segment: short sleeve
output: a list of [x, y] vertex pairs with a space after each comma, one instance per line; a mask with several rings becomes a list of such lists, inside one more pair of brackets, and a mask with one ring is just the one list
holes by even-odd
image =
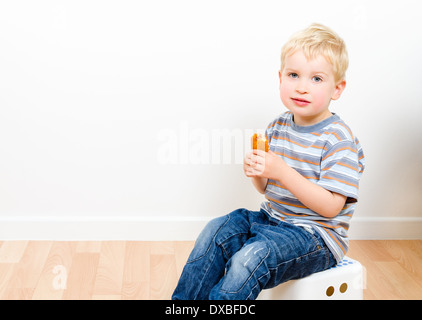
[[347, 197], [347, 202], [356, 202], [358, 198], [359, 181], [365, 166], [363, 151], [357, 139], [353, 140], [355, 141], [347, 140], [340, 141], [329, 148], [322, 156], [320, 178], [318, 184], [326, 189], [343, 195]]

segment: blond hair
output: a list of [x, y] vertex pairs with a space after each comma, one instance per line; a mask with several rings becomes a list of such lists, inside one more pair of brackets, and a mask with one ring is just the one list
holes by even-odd
[[281, 72], [284, 69], [286, 57], [294, 53], [298, 50], [303, 50], [304, 53], [307, 59], [312, 59], [320, 55], [324, 56], [333, 67], [334, 74], [336, 83], [337, 81], [344, 80], [349, 61], [345, 43], [332, 29], [320, 24], [314, 23], [307, 28], [293, 35], [283, 47], [281, 54]]

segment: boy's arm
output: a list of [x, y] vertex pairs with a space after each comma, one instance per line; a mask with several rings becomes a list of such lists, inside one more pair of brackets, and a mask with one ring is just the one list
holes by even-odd
[[272, 152], [253, 151], [256, 155], [255, 164], [251, 164], [255, 171], [249, 170], [249, 176], [253, 177], [270, 178], [278, 181], [294, 195], [299, 201], [310, 209], [325, 217], [331, 218], [336, 216], [344, 206], [346, 201], [346, 196], [327, 190], [303, 177], [302, 175], [285, 163], [285, 161]]
[[267, 185], [268, 179], [260, 177], [252, 177], [252, 182], [256, 189], [257, 189], [259, 193], [264, 194], [265, 194], [265, 190]]
[[310, 181], [304, 177], [294, 169], [288, 166], [283, 160], [278, 158], [283, 162], [277, 176], [278, 176], [277, 180], [284, 186], [303, 204], [312, 210], [325, 217], [330, 218], [335, 217], [341, 210], [344, 206], [346, 201], [346, 196], [330, 191]]

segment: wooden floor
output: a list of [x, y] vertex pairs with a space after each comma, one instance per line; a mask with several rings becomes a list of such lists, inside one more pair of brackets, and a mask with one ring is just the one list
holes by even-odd
[[[37, 241], [0, 241], [0, 299], [170, 299], [187, 257], [193, 246], [193, 242], [147, 242], [125, 241], [77, 242]], [[364, 299], [422, 299], [422, 241], [356, 241], [351, 241], [348, 256], [360, 261], [366, 270], [366, 288], [364, 292]]]

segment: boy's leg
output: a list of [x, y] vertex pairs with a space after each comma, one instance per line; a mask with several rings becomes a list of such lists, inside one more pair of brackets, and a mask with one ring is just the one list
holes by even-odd
[[225, 216], [214, 219], [208, 223], [199, 236], [183, 270], [177, 286], [173, 294], [172, 299], [190, 300], [199, 299], [209, 299], [209, 295], [211, 290], [224, 275], [227, 261], [242, 247], [249, 237], [249, 232], [252, 222], [261, 221], [264, 215], [260, 212], [256, 212], [243, 209], [238, 209]]
[[327, 269], [336, 263], [334, 258], [322, 239], [316, 232], [312, 234], [300, 227], [282, 222], [277, 226], [256, 224], [251, 227], [251, 237], [240, 251], [235, 254], [228, 263], [226, 274], [212, 290], [209, 299], [239, 300], [248, 299], [256, 299], [262, 289], [273, 287], [288, 280], [301, 278], [313, 273]]

